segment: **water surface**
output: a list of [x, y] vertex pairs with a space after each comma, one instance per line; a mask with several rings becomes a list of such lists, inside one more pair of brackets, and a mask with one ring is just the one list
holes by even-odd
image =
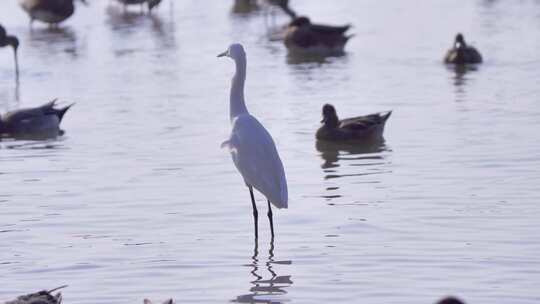
[[[20, 38], [20, 85], [15, 86], [11, 50], [0, 49], [0, 111], [39, 105], [53, 98], [76, 103], [62, 122], [67, 135], [57, 140], [41, 142], [0, 141], [0, 299], [6, 300], [30, 291], [69, 284], [63, 295], [66, 303], [141, 303], [143, 298], [164, 299], [172, 296], [179, 303], [430, 303], [447, 294], [459, 295], [470, 303], [538, 303], [540, 299], [540, 221], [539, 193], [540, 177], [540, 86], [540, 1], [394, 1], [387, 4], [372, 0], [322, 1], [292, 1], [293, 7], [316, 21], [330, 23], [352, 22], [356, 36], [348, 43], [346, 56], [313, 62], [288, 57], [282, 43], [269, 40], [263, 14], [234, 15], [231, 1], [165, 0], [153, 16], [141, 15], [136, 7], [125, 14], [114, 2], [102, 0], [81, 8], [56, 31], [36, 23], [30, 31], [27, 18], [14, 0], [0, 3], [0, 22]], [[247, 106], [273, 134], [287, 171], [291, 208], [274, 212], [277, 239], [271, 244], [264, 200], [257, 194], [261, 216], [259, 245], [254, 247], [249, 195], [226, 150], [218, 148], [230, 130], [228, 118], [228, 89], [234, 68], [231, 60], [215, 58], [233, 41], [242, 41], [248, 52]], [[393, 109], [385, 133], [386, 143], [369, 147], [322, 147], [315, 144], [314, 133], [319, 126], [321, 106], [331, 101], [343, 117]], [[484, 54], [485, 63], [471, 70], [458, 70], [442, 65], [442, 57], [458, 30]], [[286, 18], [278, 15], [276, 25], [286, 23]]]

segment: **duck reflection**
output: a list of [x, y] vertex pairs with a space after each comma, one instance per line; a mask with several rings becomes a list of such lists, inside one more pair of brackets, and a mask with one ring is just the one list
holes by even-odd
[[134, 35], [144, 31], [146, 26], [151, 31], [150, 36], [158, 45], [159, 49], [171, 49], [176, 48], [174, 17], [169, 20], [171, 21], [165, 21], [156, 14], [146, 14], [138, 12], [124, 11], [116, 6], [111, 5], [106, 8], [107, 17], [106, 22], [113, 32], [119, 35], [119, 40], [129, 35]]
[[324, 179], [328, 179], [347, 176], [361, 176], [371, 174], [380, 173], [380, 171], [367, 173], [366, 172], [356, 173], [340, 173], [337, 168], [342, 166], [344, 162], [347, 163], [351, 166], [367, 166], [380, 165], [385, 156], [380, 152], [389, 151], [383, 138], [380, 140], [367, 141], [350, 143], [339, 143], [317, 140], [316, 145], [316, 149], [322, 154], [320, 154], [324, 162], [321, 167], [326, 174]]
[[62, 52], [69, 54], [74, 58], [79, 57], [80, 53], [76, 32], [70, 27], [66, 26], [67, 27], [53, 28], [45, 28], [31, 29], [28, 39], [27, 44], [43, 51], [40, 53], [49, 54], [56, 54]]
[[470, 72], [474, 72], [478, 70], [478, 67], [475, 65], [447, 65], [447, 69], [454, 74], [452, 78], [456, 87], [460, 87], [466, 84], [466, 82], [470, 79], [465, 76], [467, 75], [466, 74]]
[[[241, 303], [268, 303], [277, 304], [289, 301], [288, 299], [277, 298], [286, 294], [287, 294], [286, 288], [290, 287], [293, 283], [290, 275], [278, 275], [273, 265], [291, 265], [293, 261], [287, 260], [283, 260], [279, 261], [274, 259], [274, 239], [271, 240], [268, 254], [268, 258], [266, 262], [262, 262], [259, 258], [258, 242], [255, 242], [253, 255], [251, 258], [251, 263], [246, 265], [246, 266], [251, 268], [250, 274], [255, 279], [249, 283], [253, 286], [250, 286], [249, 293], [237, 296], [232, 302]], [[264, 279], [263, 272], [267, 272], [270, 276], [268, 279]]]
[[456, 101], [463, 101], [466, 97], [466, 92], [465, 88], [467, 83], [470, 79], [467, 74], [476, 72], [478, 69], [478, 65], [447, 65], [447, 68], [450, 73], [452, 73], [451, 78], [455, 87]]

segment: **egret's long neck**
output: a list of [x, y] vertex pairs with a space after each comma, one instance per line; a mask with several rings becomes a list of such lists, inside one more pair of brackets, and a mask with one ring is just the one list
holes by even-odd
[[244, 87], [246, 76], [246, 59], [244, 55], [239, 58], [235, 58], [236, 67], [236, 71], [232, 81], [230, 96], [230, 119], [231, 121], [237, 116], [248, 112], [245, 105], [244, 94]]

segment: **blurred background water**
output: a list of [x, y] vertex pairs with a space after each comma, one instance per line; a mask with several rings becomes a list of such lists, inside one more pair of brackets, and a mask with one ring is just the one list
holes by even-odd
[[[78, 5], [75, 15], [54, 31], [37, 22], [30, 31], [28, 19], [15, 0], [0, 3], [0, 22], [20, 39], [20, 86], [15, 86], [11, 50], [0, 49], [0, 112], [41, 104], [55, 97], [76, 104], [64, 118], [65, 137], [50, 141], [0, 141], [0, 299], [7, 300], [31, 291], [69, 284], [63, 295], [66, 303], [140, 303], [144, 297], [190, 303], [430, 303], [450, 293], [473, 303], [538, 303], [540, 299], [540, 190], [540, 84], [540, 1], [458, 1], [292, 0], [292, 7], [316, 21], [333, 24], [352, 23], [355, 36], [346, 47], [347, 55], [318, 62], [299, 62], [288, 57], [282, 42], [269, 40], [263, 12], [234, 15], [231, 1], [165, 0], [151, 16], [139, 14], [138, 6], [126, 12], [112, 1], [95, 0], [87, 7]], [[228, 93], [234, 66], [230, 60], [215, 58], [233, 41], [243, 42], [248, 53], [247, 105], [273, 134], [286, 169], [290, 196], [289, 210], [275, 211], [276, 241], [271, 245], [263, 198], [257, 193], [261, 213], [259, 247], [254, 247], [250, 197], [226, 150], [218, 148], [229, 132]], [[332, 102], [343, 117], [393, 109], [394, 113], [387, 125], [384, 146], [333, 150], [315, 146], [314, 133], [319, 126], [321, 105]], [[441, 59], [459, 30], [484, 54], [485, 64], [465, 72], [444, 66]], [[276, 24], [287, 23], [286, 17], [277, 15]]]

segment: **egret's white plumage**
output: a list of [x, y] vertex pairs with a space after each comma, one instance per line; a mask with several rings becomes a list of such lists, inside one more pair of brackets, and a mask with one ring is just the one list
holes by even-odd
[[275, 206], [279, 208], [288, 208], [288, 200], [287, 185], [282, 163], [280, 159], [273, 140], [271, 136], [268, 132], [256, 118], [248, 113], [237, 116], [233, 121], [231, 136], [227, 142], [234, 164], [243, 177], [247, 185], [251, 185], [260, 192]]
[[[253, 187], [263, 194], [272, 204], [279, 208], [288, 208], [288, 195], [287, 184], [283, 166], [274, 142], [270, 134], [258, 120], [249, 113], [245, 105], [243, 90], [246, 76], [246, 54], [241, 44], [232, 44], [227, 51], [217, 56], [228, 56], [235, 60], [236, 72], [232, 81], [230, 96], [230, 117], [232, 125], [231, 137], [221, 145], [229, 147], [234, 164], [243, 177], [246, 184], [249, 188]], [[253, 208], [254, 207], [255, 226], [257, 230], [257, 211], [252, 197]], [[272, 214], [270, 209], [268, 215], [270, 219], [273, 234]]]

